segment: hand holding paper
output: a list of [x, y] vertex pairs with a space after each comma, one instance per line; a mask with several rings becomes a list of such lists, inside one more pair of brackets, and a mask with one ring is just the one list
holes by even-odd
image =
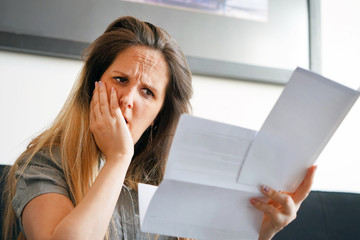
[[262, 202], [255, 199], [251, 199], [251, 201], [256, 208], [264, 213], [264, 215], [260, 230], [259, 240], [266, 239], [270, 239], [279, 231], [295, 219], [297, 212], [301, 204], [305, 199], [311, 191], [311, 187], [313, 180], [315, 174], [316, 166], [312, 166], [312, 167], [308, 169], [307, 174], [304, 179], [302, 183], [294, 193], [278, 192], [266, 186], [262, 186], [262, 191], [270, 200], [267, 202]]

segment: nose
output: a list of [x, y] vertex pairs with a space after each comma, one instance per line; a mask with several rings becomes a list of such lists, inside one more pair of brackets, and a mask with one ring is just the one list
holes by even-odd
[[129, 88], [123, 91], [122, 90], [122, 95], [120, 97], [120, 106], [125, 107], [125, 109], [131, 109], [133, 108], [135, 93], [135, 88]]

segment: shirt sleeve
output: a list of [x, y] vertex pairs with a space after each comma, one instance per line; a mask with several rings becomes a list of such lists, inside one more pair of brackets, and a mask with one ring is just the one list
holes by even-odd
[[[12, 203], [13, 207], [18, 218], [19, 218], [20, 228], [22, 228], [21, 220], [21, 216], [24, 208], [32, 199], [43, 194], [50, 193], [57, 193], [62, 194], [71, 199], [68, 186], [65, 180], [64, 174], [62, 169], [59, 164], [58, 164], [52, 160], [50, 155], [47, 150], [42, 150], [37, 152], [23, 171], [23, 165], [19, 166], [15, 176], [18, 180], [16, 191]], [[56, 151], [53, 156], [56, 158], [55, 161], [60, 162], [59, 158], [61, 154], [56, 154]]]

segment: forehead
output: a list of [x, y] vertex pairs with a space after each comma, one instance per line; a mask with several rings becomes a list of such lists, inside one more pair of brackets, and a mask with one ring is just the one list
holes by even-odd
[[[160, 51], [152, 49], [142, 46], [137, 46], [135, 47], [131, 47], [126, 49], [119, 54], [118, 54], [110, 68], [116, 69], [134, 78], [138, 76], [147, 76], [146, 80], [150, 77], [162, 78], [169, 79], [169, 73], [168, 66], [163, 55]], [[139, 80], [145, 80], [144, 78]]]

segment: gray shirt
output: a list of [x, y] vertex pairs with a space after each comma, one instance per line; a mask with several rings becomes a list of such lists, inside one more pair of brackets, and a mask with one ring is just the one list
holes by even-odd
[[[62, 194], [69, 198], [75, 206], [74, 200], [70, 193], [69, 188], [65, 180], [64, 174], [60, 164], [58, 164], [51, 160], [50, 153], [46, 150], [40, 150], [33, 158], [22, 174], [21, 173], [22, 168], [21, 165], [16, 173], [16, 177], [19, 177], [16, 192], [12, 202], [16, 214], [18, 219], [21, 231], [24, 233], [21, 217], [23, 209], [29, 201], [38, 196], [47, 193], [57, 193]], [[110, 239], [133, 240], [133, 239], [146, 240], [152, 239], [165, 240], [174, 240], [178, 238], [145, 233], [141, 232], [140, 229], [137, 192], [124, 186], [123, 187], [115, 208], [109, 227]], [[60, 163], [60, 153], [55, 151], [53, 154], [56, 161]]]

